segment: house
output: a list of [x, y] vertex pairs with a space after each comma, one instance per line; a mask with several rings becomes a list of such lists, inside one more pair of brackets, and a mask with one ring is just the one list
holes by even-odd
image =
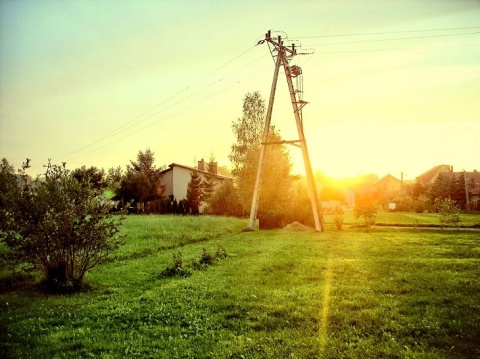
[[[389, 198], [396, 195], [402, 191], [403, 187], [403, 181], [398, 179], [390, 174], [388, 174], [383, 177], [371, 185], [371, 192], [376, 199], [382, 202]], [[388, 210], [396, 210], [396, 203], [388, 203]]]
[[418, 176], [416, 178], [417, 183], [421, 184], [424, 186], [428, 186], [433, 185], [440, 174], [445, 173], [453, 173], [453, 166], [447, 165], [438, 165]]
[[173, 198], [179, 201], [186, 198], [188, 185], [191, 179], [191, 173], [197, 172], [204, 181], [207, 176], [213, 176], [216, 186], [220, 185], [223, 181], [228, 180], [232, 181], [234, 178], [224, 175], [218, 174], [218, 167], [216, 163], [213, 163], [213, 171], [209, 173], [206, 169], [204, 159], [198, 162], [198, 167], [196, 168], [174, 163], [170, 164], [166, 170], [162, 171], [161, 183], [164, 187], [164, 196]]
[[473, 210], [480, 210], [480, 173], [476, 170], [469, 172], [464, 171], [458, 172], [453, 172], [453, 166], [447, 165], [438, 165], [427, 171], [416, 178], [417, 182], [425, 186], [425, 187], [432, 186], [440, 175], [450, 179], [459, 178], [463, 178], [465, 183], [467, 207]]
[[459, 178], [463, 178], [463, 182], [465, 186], [466, 196], [466, 207], [473, 210], [480, 210], [480, 172], [475, 170], [472, 172], [465, 172], [467, 171], [459, 172], [447, 172], [443, 175], [451, 180]]
[[465, 172], [464, 175], [466, 187], [468, 195], [468, 200], [467, 207], [473, 210], [480, 210], [480, 172], [476, 170], [472, 172]]
[[397, 192], [401, 190], [402, 188], [403, 182], [395, 177], [389, 174], [387, 174], [372, 185], [372, 191], [375, 193], [384, 193], [382, 194], [388, 193]]

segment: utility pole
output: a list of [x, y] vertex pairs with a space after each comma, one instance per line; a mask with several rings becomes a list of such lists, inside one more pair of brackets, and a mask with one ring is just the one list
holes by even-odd
[[[258, 43], [266, 42], [273, 47], [272, 56], [276, 61], [268, 107], [263, 136], [262, 146], [260, 152], [255, 185], [250, 213], [249, 228], [254, 228], [257, 215], [265, 153], [266, 145], [290, 144], [301, 148], [306, 172], [309, 193], [316, 230], [319, 231], [324, 231], [323, 220], [318, 201], [318, 196], [304, 134], [301, 110], [308, 103], [298, 99], [293, 85], [292, 78], [302, 74], [301, 68], [297, 66], [290, 66], [289, 62], [297, 53], [294, 43], [289, 47], [284, 46], [280, 35], [276, 40], [271, 38], [271, 32], [268, 31], [264, 40]], [[270, 126], [274, 100], [280, 66], [283, 66], [289, 91], [297, 128], [298, 136], [298, 140], [274, 142], [267, 142]]]
[[464, 184], [465, 188], [466, 202], [466, 207], [467, 211], [470, 210], [469, 195], [468, 189], [467, 174], [465, 170], [464, 173]]

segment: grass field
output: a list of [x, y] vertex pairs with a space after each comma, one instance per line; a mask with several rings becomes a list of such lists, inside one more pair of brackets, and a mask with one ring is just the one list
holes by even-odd
[[[329, 223], [325, 232], [282, 230], [241, 232], [248, 222], [236, 219], [208, 217], [129, 216], [122, 230], [129, 235], [127, 242], [109, 263], [96, 268], [86, 278], [92, 289], [73, 295], [46, 295], [31, 283], [18, 283], [0, 293], [1, 356], [9, 358], [433, 358], [480, 358], [480, 232], [476, 231], [376, 227], [369, 232], [347, 226], [339, 232]], [[191, 268], [188, 276], [165, 275], [165, 269], [173, 265], [172, 254], [182, 253], [184, 265]], [[205, 251], [213, 253], [221, 246], [229, 255], [208, 265], [196, 266]]]
[[[418, 226], [425, 226], [440, 227], [441, 224], [439, 220], [440, 217], [438, 213], [425, 213], [403, 212], [397, 212], [379, 211], [376, 222], [380, 225]], [[464, 213], [460, 215], [461, 220], [458, 227], [475, 227], [480, 228], [480, 213], [476, 212], [477, 213]], [[355, 219], [352, 211], [346, 211], [344, 217], [345, 224], [349, 225], [361, 223], [361, 219]], [[324, 216], [327, 223], [333, 224], [333, 214], [325, 214]]]

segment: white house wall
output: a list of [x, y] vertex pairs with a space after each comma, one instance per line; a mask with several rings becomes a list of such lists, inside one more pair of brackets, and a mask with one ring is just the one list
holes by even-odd
[[173, 169], [172, 171], [168, 171], [163, 173], [161, 180], [161, 183], [164, 187], [164, 196], [169, 196], [173, 194], [173, 187], [174, 189], [173, 182]]
[[[178, 201], [186, 199], [187, 193], [188, 185], [191, 179], [191, 174], [194, 169], [186, 167], [179, 165], [172, 164], [168, 170], [163, 171], [161, 181], [161, 183], [164, 187], [164, 196], [167, 197], [172, 196]], [[216, 188], [225, 180], [233, 180], [230, 178], [219, 176], [215, 176], [215, 184], [214, 188]], [[205, 180], [206, 174], [201, 171], [197, 172], [202, 180]], [[202, 204], [202, 205], [199, 209], [202, 214], [203, 208], [206, 204]]]
[[174, 166], [172, 170], [173, 174], [173, 181], [174, 185], [173, 188], [173, 192], [174, 198], [178, 201], [182, 200], [186, 198], [187, 194], [188, 183], [190, 182], [191, 176], [191, 171], [185, 168]]

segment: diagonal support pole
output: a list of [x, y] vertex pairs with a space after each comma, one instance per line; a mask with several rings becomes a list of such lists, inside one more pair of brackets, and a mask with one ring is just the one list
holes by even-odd
[[307, 179], [310, 200], [314, 217], [315, 225], [317, 231], [323, 231], [324, 227], [323, 218], [320, 209], [317, 190], [311, 166], [310, 160], [303, 129], [303, 124], [301, 120], [300, 112], [304, 105], [299, 108], [295, 92], [292, 81], [292, 78], [289, 65], [285, 57], [282, 57], [282, 61], [287, 81], [296, 122], [297, 130], [301, 147]]
[[260, 150], [259, 161], [257, 170], [256, 179], [250, 213], [249, 226], [250, 229], [253, 229], [255, 225], [258, 209], [259, 198], [260, 192], [265, 154], [270, 127], [272, 113], [274, 100], [278, 77], [279, 70], [281, 63], [280, 53], [276, 61], [272, 84], [267, 112], [263, 136], [262, 145]]

